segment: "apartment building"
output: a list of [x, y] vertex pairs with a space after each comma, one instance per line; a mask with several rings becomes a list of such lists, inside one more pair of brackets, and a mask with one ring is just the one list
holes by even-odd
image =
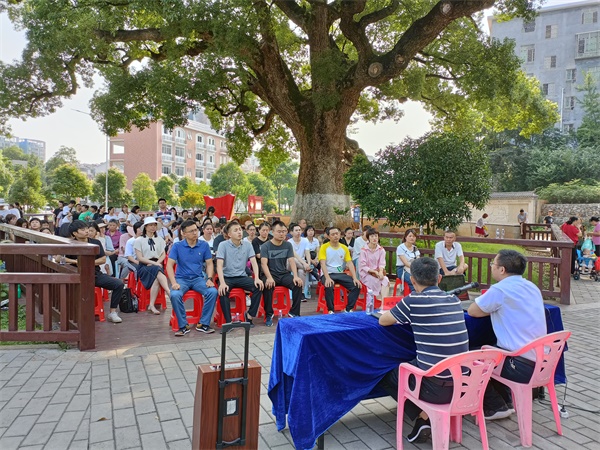
[[15, 137], [11, 138], [8, 138], [4, 136], [0, 136], [0, 149], [9, 147], [14, 146], [21, 148], [26, 155], [35, 155], [43, 161], [45, 161], [46, 157], [46, 142], [44, 141], [32, 139]]
[[563, 131], [574, 131], [581, 123], [584, 112], [579, 102], [584, 94], [576, 89], [582, 85], [585, 73], [589, 73], [594, 77], [596, 85], [600, 88], [600, 0], [566, 1], [562, 4], [542, 8], [534, 20], [527, 22], [520, 18], [500, 23], [496, 17], [489, 17], [488, 21], [491, 37], [499, 39], [509, 38], [515, 41], [515, 50], [522, 61], [523, 71], [539, 80], [543, 94], [549, 99], [557, 103], [560, 109], [560, 122], [555, 125]]

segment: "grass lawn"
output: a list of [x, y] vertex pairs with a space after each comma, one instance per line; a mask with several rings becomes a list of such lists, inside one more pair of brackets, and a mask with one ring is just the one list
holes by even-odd
[[[68, 344], [64, 342], [52, 342], [30, 341], [0, 341], [0, 346], [5, 345], [18, 345], [41, 344], [58, 344], [62, 348], [68, 348]], [[23, 305], [18, 305], [18, 330], [26, 330], [26, 307]], [[3, 310], [0, 319], [0, 329], [4, 330], [8, 330], [8, 310]], [[36, 329], [42, 329], [41, 324], [36, 324]]]

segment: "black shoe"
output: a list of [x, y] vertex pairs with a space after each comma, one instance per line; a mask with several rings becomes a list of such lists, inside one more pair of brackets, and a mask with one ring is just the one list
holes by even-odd
[[416, 420], [416, 421], [412, 431], [407, 437], [408, 442], [414, 442], [421, 443], [426, 442], [431, 435], [431, 426], [429, 418], [426, 420], [419, 417]]
[[197, 324], [196, 329], [198, 331], [207, 334], [214, 333], [214, 328], [213, 330], [210, 326], [201, 324]]
[[252, 321], [254, 319], [250, 319], [247, 312], [245, 312], [244, 315], [245, 322], [249, 323], [251, 328], [255, 327]]
[[503, 419], [508, 417], [512, 414], [514, 410], [509, 409], [507, 406], [504, 405], [496, 410], [488, 410], [484, 409], [484, 416], [486, 420], [496, 420]]

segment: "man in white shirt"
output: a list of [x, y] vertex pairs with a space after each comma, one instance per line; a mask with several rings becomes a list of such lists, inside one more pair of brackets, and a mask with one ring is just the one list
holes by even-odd
[[123, 204], [121, 210], [118, 215], [118, 218], [120, 230], [123, 233], [127, 231], [126, 226], [126, 222], [129, 215], [128, 205], [127, 204]]
[[[498, 347], [513, 352], [547, 333], [544, 305], [542, 296], [538, 287], [521, 276], [526, 270], [527, 259], [515, 250], [504, 249], [499, 251], [490, 267], [492, 278], [499, 282], [492, 285], [489, 290], [475, 300], [468, 308], [468, 314], [474, 317], [490, 316]], [[512, 405], [510, 390], [504, 385], [491, 379], [484, 396], [484, 414], [486, 419], [493, 420], [505, 418], [514, 412]], [[505, 378], [526, 384], [531, 378], [535, 364], [535, 353], [529, 352], [519, 357], [505, 359], [501, 374]]]
[[456, 233], [452, 230], [446, 230], [444, 234], [444, 240], [435, 244], [435, 258], [438, 262], [440, 266], [440, 275], [462, 275], [468, 269], [468, 265], [465, 264], [463, 251], [460, 243], [456, 242]]

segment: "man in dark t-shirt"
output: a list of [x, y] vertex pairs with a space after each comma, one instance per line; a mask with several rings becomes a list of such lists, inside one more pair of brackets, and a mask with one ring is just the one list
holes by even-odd
[[[79, 220], [74, 220], [69, 226], [69, 233], [75, 241], [82, 243], [96, 244], [99, 248], [99, 253], [95, 261], [95, 286], [112, 291], [109, 316], [107, 316], [107, 320], [114, 323], [121, 323], [122, 319], [118, 316], [117, 311], [125, 286], [121, 280], [105, 274], [100, 271], [100, 266], [106, 263], [106, 258], [105, 253], [100, 241], [88, 237], [88, 230], [89, 226], [86, 222]], [[75, 255], [65, 255], [65, 263], [77, 265], [79, 258]]]
[[[265, 286], [264, 291], [264, 305], [266, 318], [265, 322], [266, 326], [272, 326], [273, 308], [272, 303], [273, 289], [277, 286], [282, 286], [292, 290], [292, 306], [289, 312], [289, 317], [293, 317], [300, 316], [300, 307], [303, 296], [302, 289], [303, 283], [302, 279], [298, 277], [292, 244], [284, 240], [287, 232], [287, 227], [282, 221], [275, 221], [272, 226], [273, 234], [273, 238], [262, 245], [260, 249], [262, 271], [264, 275], [263, 281]], [[254, 316], [255, 311], [250, 311], [249, 315]], [[290, 267], [292, 274], [288, 268], [288, 263]]]

